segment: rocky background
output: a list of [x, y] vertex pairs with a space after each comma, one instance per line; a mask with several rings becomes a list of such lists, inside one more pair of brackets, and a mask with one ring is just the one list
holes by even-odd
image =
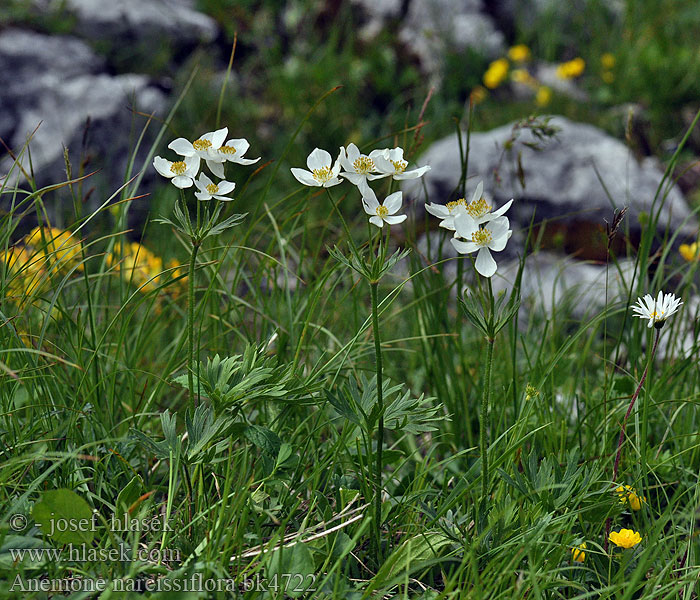
[[[653, 209], [663, 206], [656, 225], [660, 240], [671, 235], [674, 248], [697, 239], [696, 201], [700, 175], [694, 158], [700, 145], [694, 133], [670, 180], [663, 178], [664, 169], [698, 106], [697, 88], [675, 84], [675, 65], [693, 64], [679, 47], [654, 59], [637, 52], [637, 67], [625, 61], [624, 48], [618, 48], [615, 83], [556, 77], [556, 63], [585, 52], [571, 36], [580, 30], [590, 43], [589, 54], [605, 50], [597, 40], [629, 27], [629, 6], [623, 1], [562, 3], [549, 0], [329, 0], [288, 2], [213, 0], [9, 0], [0, 11], [0, 136], [7, 147], [0, 164], [3, 177], [11, 170], [14, 154], [40, 187], [66, 179], [64, 148], [68, 149], [73, 175], [99, 171], [81, 187], [82, 201], [93, 208], [104, 202], [131, 174], [144, 173], [138, 193], [158, 195], [158, 185], [148, 158], [152, 149], [163, 154], [167, 141], [178, 135], [190, 137], [213, 128], [218, 97], [236, 32], [238, 43], [221, 122], [251, 141], [252, 152], [268, 160], [280, 155], [291, 134], [315, 100], [337, 83], [345, 87], [320, 107], [301, 132], [287, 160], [299, 163], [313, 145], [331, 149], [351, 141], [362, 144], [415, 123], [423, 101], [432, 89], [414, 158], [433, 167], [423, 183], [404, 188], [420, 218], [426, 191], [431, 201], [443, 203], [457, 198], [461, 168], [453, 115], [465, 126], [465, 108], [491, 62], [506, 55], [510, 46], [526, 40], [536, 50], [526, 69], [554, 94], [551, 104], [537, 107], [527, 87], [512, 81], [494, 90], [474, 114], [466, 195], [481, 178], [497, 206], [512, 198], [517, 199], [510, 213], [516, 230], [524, 231], [533, 219], [543, 231], [539, 251], [529, 267], [551, 305], [560, 293], [582, 283], [593, 299], [598, 295], [607, 248], [606, 224], [613, 220], [614, 210], [629, 206], [617, 244], [634, 244]], [[522, 118], [535, 113], [564, 114], [548, 121], [556, 135], [541, 137]], [[160, 141], [158, 135], [173, 105], [194, 70], [194, 81]], [[144, 221], [152, 203], [146, 200], [132, 214], [134, 228]], [[524, 249], [524, 238], [508, 247], [513, 261]], [[67, 193], [54, 196], [59, 219], [61, 206], [72, 202]], [[652, 80], [650, 92], [635, 91], [636, 80]], [[9, 173], [7, 182], [26, 181], [17, 167]], [[546, 24], [557, 28], [558, 40], [547, 42]], [[641, 69], [655, 60], [659, 63], [648, 74]], [[295, 186], [281, 175], [281, 188]], [[635, 37], [629, 37], [630, 53], [635, 52]], [[579, 306], [592, 306], [584, 294]], [[665, 89], [676, 85], [677, 97]]]

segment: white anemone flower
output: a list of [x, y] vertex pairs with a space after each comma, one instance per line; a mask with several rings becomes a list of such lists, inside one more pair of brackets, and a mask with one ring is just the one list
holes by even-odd
[[433, 203], [426, 205], [426, 209], [429, 213], [442, 219], [440, 226], [450, 230], [454, 230], [454, 218], [461, 213], [466, 213], [478, 224], [482, 224], [500, 217], [509, 209], [513, 202], [512, 199], [494, 212], [491, 206], [483, 196], [483, 182], [479, 182], [475, 190], [469, 203], [463, 198], [445, 205], [441, 205]]
[[235, 188], [235, 183], [223, 180], [216, 184], [206, 175], [204, 173], [200, 173], [199, 178], [194, 182], [199, 191], [194, 194], [199, 200], [204, 201], [214, 199], [222, 201], [229, 201], [234, 200], [226, 195], [231, 193]]
[[[368, 187], [367, 181], [370, 176], [377, 171], [374, 159], [377, 151], [373, 151], [369, 156], [362, 154], [354, 143], [350, 143], [346, 148], [340, 147], [339, 161], [343, 170], [339, 175], [358, 187], [363, 195]], [[384, 177], [388, 175], [376, 175], [371, 178]]]
[[370, 215], [369, 222], [377, 227], [382, 228], [385, 222], [389, 225], [399, 224], [407, 219], [407, 215], [396, 215], [402, 205], [402, 192], [398, 191], [390, 195], [384, 200], [383, 204], [379, 203], [375, 194], [371, 188], [367, 187], [363, 194], [362, 200], [365, 212]]
[[195, 155], [186, 157], [182, 160], [173, 162], [159, 156], [154, 157], [153, 164], [158, 173], [167, 178], [171, 178], [172, 184], [181, 189], [188, 188], [192, 186], [200, 166], [200, 157]]
[[[213, 165], [208, 165], [211, 171], [220, 178], [224, 178], [224, 173], [223, 162], [227, 161], [244, 165], [250, 165], [256, 163], [261, 158], [251, 159], [243, 158], [243, 156], [250, 146], [249, 142], [243, 138], [229, 139], [225, 144], [221, 145], [217, 152], [218, 156], [222, 162], [220, 163], [213, 163]], [[212, 168], [214, 164], [216, 167]]]
[[228, 133], [228, 127], [211, 132], [206, 133], [196, 140], [192, 142], [184, 138], [178, 138], [170, 143], [168, 147], [182, 156], [188, 157], [197, 156], [205, 161], [210, 170], [219, 177], [223, 177], [223, 165], [224, 159], [219, 151]]
[[454, 220], [458, 214], [466, 212], [466, 203], [463, 197], [460, 200], [448, 202], [446, 205], [442, 205], [434, 203], [426, 204], [425, 209], [431, 214], [441, 219], [439, 226], [452, 231], [455, 231]]
[[[492, 277], [497, 269], [497, 264], [491, 255], [490, 251], [502, 251], [513, 232], [509, 228], [509, 221], [507, 217], [499, 217], [488, 222], [482, 227], [471, 217], [466, 213], [461, 213], [455, 217], [454, 222], [456, 231], [455, 236], [451, 241], [456, 250], [461, 254], [467, 254], [478, 250], [475, 266], [478, 273], [485, 277]], [[456, 239], [457, 237], [462, 238], [467, 241]]]
[[660, 290], [656, 301], [651, 295], [647, 294], [642, 298], [638, 298], [637, 303], [631, 307], [637, 317], [644, 319], [649, 319], [648, 328], [655, 326], [658, 330], [662, 327], [666, 319], [677, 312], [683, 303], [680, 299], [675, 297], [673, 293], [664, 294]]
[[309, 171], [298, 168], [291, 168], [291, 171], [295, 178], [301, 183], [308, 186], [323, 187], [329, 187], [337, 185], [342, 182], [338, 177], [340, 170], [340, 166], [338, 158], [333, 164], [331, 156], [327, 151], [317, 148], [315, 148], [310, 154], [307, 159], [307, 165]]
[[367, 178], [371, 180], [383, 177], [391, 176], [396, 180], [414, 179], [420, 177], [432, 168], [428, 165], [407, 171], [408, 163], [403, 156], [404, 150], [398, 146], [396, 148], [373, 151], [370, 155], [375, 164], [379, 174], [375, 175], [371, 175]]

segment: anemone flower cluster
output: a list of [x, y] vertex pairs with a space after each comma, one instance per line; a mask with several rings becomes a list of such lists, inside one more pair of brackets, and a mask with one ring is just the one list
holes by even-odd
[[491, 253], [503, 250], [512, 234], [507, 217], [503, 216], [513, 203], [512, 199], [495, 211], [483, 194], [483, 182], [479, 182], [469, 203], [463, 198], [443, 205], [432, 203], [426, 205], [427, 212], [441, 219], [439, 226], [454, 232], [454, 236], [451, 242], [459, 254], [478, 252], [475, 264], [476, 271], [484, 277], [492, 277], [497, 269], [497, 265]]
[[298, 181], [306, 186], [327, 188], [341, 184], [344, 179], [356, 185], [361, 194], [363, 207], [370, 223], [380, 228], [385, 224], [394, 225], [403, 222], [407, 217], [398, 213], [402, 205], [402, 191], [391, 193], [381, 204], [368, 182], [390, 177], [394, 180], [416, 179], [431, 169], [428, 165], [413, 169], [408, 169], [408, 162], [404, 157], [404, 151], [401, 147], [372, 150], [369, 154], [362, 154], [355, 144], [351, 143], [346, 147], [340, 147], [339, 156], [334, 160], [327, 150], [315, 148], [307, 158], [308, 170], [292, 167], [291, 172]]
[[[233, 200], [228, 196], [235, 188], [235, 183], [224, 180], [224, 164], [229, 161], [247, 166], [256, 162], [261, 158], [251, 159], [243, 157], [249, 146], [248, 141], [242, 138], [227, 139], [229, 129], [225, 127], [212, 132], [205, 133], [193, 142], [181, 137], [171, 142], [168, 147], [182, 158], [174, 162], [156, 155], [153, 164], [158, 173], [167, 178], [178, 188], [183, 189], [195, 186], [198, 191], [194, 193], [198, 199], [204, 201], [214, 199], [222, 201]], [[220, 179], [217, 184], [204, 173], [199, 173], [201, 161], [204, 161], [211, 173]]]

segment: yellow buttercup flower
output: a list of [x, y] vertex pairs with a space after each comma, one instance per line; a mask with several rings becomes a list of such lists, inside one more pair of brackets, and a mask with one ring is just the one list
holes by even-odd
[[544, 106], [548, 105], [551, 100], [552, 96], [552, 92], [550, 88], [546, 86], [542, 86], [538, 88], [536, 94], [535, 99], [538, 106]]
[[490, 89], [493, 89], [499, 86], [505, 79], [508, 73], [509, 68], [509, 64], [508, 60], [504, 58], [500, 58], [495, 61], [491, 62], [486, 72], [483, 77], [483, 81], [485, 86]]
[[629, 549], [641, 542], [641, 536], [639, 533], [629, 529], [622, 529], [618, 532], [612, 531], [609, 536], [610, 541], [619, 547]]
[[6, 295], [18, 305], [20, 305], [40, 289], [47, 280], [44, 266], [46, 262], [23, 246], [17, 245], [0, 254], [0, 260], [8, 267], [8, 277], [6, 287]]
[[[25, 245], [35, 248], [39, 252], [43, 253], [49, 261], [59, 263], [60, 268], [65, 269], [70, 268], [79, 263], [82, 251], [82, 245], [80, 240], [69, 231], [53, 227], [36, 227], [24, 239]], [[82, 268], [81, 264], [78, 268]]]
[[578, 57], [570, 61], [562, 63], [557, 67], [556, 72], [557, 76], [562, 79], [571, 79], [579, 76], [585, 71], [585, 62], [582, 58]]
[[695, 242], [691, 244], [681, 244], [679, 248], [679, 252], [684, 259], [689, 262], [692, 262], [700, 259], [700, 249], [698, 244], [699, 243]]
[[601, 55], [601, 64], [604, 69], [608, 70], [613, 69], [616, 63], [616, 60], [614, 55], [610, 53], [605, 53]]
[[639, 511], [642, 507], [642, 503], [646, 501], [647, 498], [638, 496], [633, 488], [628, 485], [623, 486], [619, 486], [616, 490], [620, 498], [620, 502], [624, 504], [627, 503], [632, 510]]
[[586, 543], [584, 542], [577, 547], [573, 547], [571, 551], [572, 551], [572, 557], [573, 561], [581, 563], [585, 562], [585, 557], [586, 555], [584, 551], [587, 547]]
[[530, 50], [526, 45], [522, 44], [518, 44], [510, 48], [508, 52], [508, 58], [515, 62], [524, 62], [530, 59], [531, 54]]

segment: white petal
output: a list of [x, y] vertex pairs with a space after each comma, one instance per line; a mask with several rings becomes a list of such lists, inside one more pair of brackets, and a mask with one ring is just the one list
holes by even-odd
[[407, 215], [397, 215], [395, 216], [388, 216], [384, 218], [387, 224], [392, 225], [398, 224], [406, 220], [407, 219]]
[[301, 183], [308, 186], [319, 186], [321, 185], [313, 176], [311, 172], [298, 168], [291, 168], [291, 171], [294, 177]]
[[213, 197], [207, 192], [205, 191], [199, 191], [201, 192], [195, 192], [195, 196], [198, 200], [203, 201], [209, 200]]
[[249, 146], [249, 142], [244, 138], [239, 138], [235, 139], [231, 139], [226, 142], [226, 146], [234, 147], [236, 151], [234, 156], [242, 156], [248, 150]]
[[359, 186], [363, 180], [366, 180], [366, 176], [355, 173], [342, 171], [339, 175], [354, 184]]
[[245, 165], [250, 165], [255, 163], [259, 161], [261, 157], [255, 158], [256, 159], [236, 158], [235, 157], [230, 159], [230, 161], [238, 164]]
[[393, 193], [385, 199], [383, 203], [384, 207], [388, 209], [388, 214], [391, 215], [395, 214], [401, 208], [402, 202], [402, 191], [398, 191]]
[[471, 217], [468, 213], [464, 212], [455, 216], [454, 221], [455, 229], [461, 238], [471, 239], [473, 233], [479, 229], [478, 224]]
[[217, 177], [222, 178], [225, 176], [225, 172], [224, 165], [222, 162], [207, 160], [206, 163], [211, 172]]
[[491, 277], [497, 271], [497, 265], [490, 253], [488, 247], [482, 247], [479, 251], [475, 263], [475, 268], [483, 277]]
[[439, 227], [441, 227], [451, 231], [455, 231], [454, 221], [454, 217], [450, 216], [443, 220], [439, 223]]
[[389, 149], [376, 149], [372, 150], [368, 156], [376, 163], [377, 158], [383, 158], [387, 161], [389, 154]]
[[201, 190], [212, 184], [213, 182], [203, 171], [199, 176], [198, 180], [195, 182], [199, 188], [201, 185]]
[[491, 214], [494, 218], [502, 215], [509, 209], [513, 202], [513, 199], [509, 201], [497, 210], [492, 212]]
[[443, 219], [450, 216], [450, 210], [445, 206], [434, 203], [430, 203], [425, 205], [425, 209], [431, 214], [439, 218]]
[[167, 178], [173, 178], [174, 174], [171, 169], [172, 162], [159, 156], [155, 156], [153, 163], [154, 167], [158, 173]]
[[185, 157], [184, 161], [186, 166], [186, 175], [190, 177], [194, 178], [199, 170], [200, 162], [200, 158], [197, 154]]
[[228, 202], [233, 200], [233, 198], [227, 197], [220, 195], [216, 194], [212, 197], [214, 198], [221, 201]]
[[[391, 175], [391, 173], [385, 172], [381, 173], [371, 173], [367, 174], [367, 179], [372, 181], [374, 180], [381, 179], [387, 177]], [[375, 161], [375, 165], [376, 167], [376, 163]]]
[[402, 173], [395, 174], [394, 177], [395, 180], [403, 180], [414, 179], [420, 177], [430, 170], [432, 168], [428, 165], [409, 171], [405, 171]]
[[223, 128], [212, 132], [211, 136], [212, 148], [215, 149], [219, 149], [223, 144], [228, 134], [228, 127]]
[[373, 216], [369, 218], [369, 222], [374, 225], [380, 228], [382, 228], [384, 223], [382, 219], [378, 216]]
[[193, 186], [193, 180], [191, 177], [181, 176], [177, 176], [172, 179], [172, 183], [177, 187], [181, 189], [188, 188]]
[[235, 183], [226, 181], [221, 181], [218, 185], [218, 194], [222, 195], [226, 195], [230, 193], [235, 189], [236, 185]]
[[369, 206], [372, 210], [373, 214], [376, 213], [376, 209], [379, 207], [379, 203], [377, 199], [376, 195], [372, 189], [368, 187], [363, 195], [362, 199], [363, 203]]
[[390, 161], [398, 162], [403, 160], [404, 150], [400, 147], [396, 147], [388, 151], [387, 156]]
[[307, 166], [311, 172], [312, 171], [325, 167], [330, 167], [332, 162], [331, 155], [327, 151], [317, 148], [315, 148], [310, 154], [307, 159]]
[[467, 254], [475, 251], [479, 249], [478, 244], [470, 241], [468, 242], [462, 241], [456, 238], [452, 238], [450, 241], [459, 254]]
[[482, 197], [483, 193], [483, 181], [480, 181], [477, 185], [475, 190], [472, 196], [471, 202], [473, 202], [477, 201]]
[[196, 152], [191, 142], [186, 139], [181, 137], [171, 142], [168, 146], [168, 148], [174, 151], [178, 154], [182, 156], [193, 156]]
[[346, 157], [347, 161], [351, 164], [360, 157], [361, 154], [358, 148], [354, 143], [349, 143], [346, 149]]
[[338, 185], [342, 183], [342, 180], [341, 180], [337, 178], [333, 178], [322, 184], [322, 187], [326, 188], [331, 187]]

